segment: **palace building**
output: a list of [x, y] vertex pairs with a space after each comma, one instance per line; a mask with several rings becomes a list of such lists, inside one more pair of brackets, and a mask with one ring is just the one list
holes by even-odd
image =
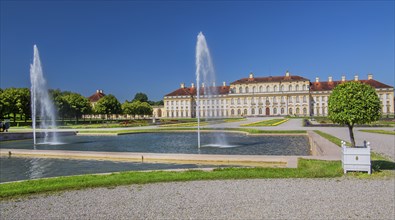
[[[321, 82], [318, 76], [313, 83], [308, 79], [300, 76], [292, 75], [288, 71], [282, 76], [254, 77], [254, 73], [250, 73], [248, 78], [243, 78], [226, 85], [225, 81], [221, 86], [202, 84], [200, 90], [200, 117], [240, 117], [247, 116], [251, 117], [258, 116], [284, 116], [288, 115], [297, 116], [327, 116], [328, 112], [328, 99], [331, 92], [334, 87], [339, 84], [347, 81], [344, 75], [340, 81], [333, 81], [332, 77], [328, 77], [328, 81]], [[189, 88], [182, 82], [180, 88], [164, 96], [164, 106], [161, 117], [178, 118], [192, 118], [196, 117], [197, 105], [197, 90], [193, 82]], [[360, 80], [356, 74], [353, 80], [361, 82], [370, 85], [376, 89], [382, 103], [382, 111], [383, 115], [394, 114], [394, 89], [393, 87], [374, 80], [372, 74], [368, 74], [368, 80]]]

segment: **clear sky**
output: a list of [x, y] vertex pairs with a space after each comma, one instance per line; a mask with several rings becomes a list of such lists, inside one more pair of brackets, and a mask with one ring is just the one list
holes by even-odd
[[374, 78], [389, 85], [394, 86], [394, 1], [214, 1], [57, 1], [7, 1], [1, 0], [1, 53], [0, 64], [1, 88], [14, 87], [30, 87], [29, 76], [29, 67], [33, 57], [33, 44], [38, 44], [46, 78], [50, 88], [77, 92], [88, 97], [98, 89], [102, 89], [107, 94], [114, 94], [121, 102], [132, 99], [136, 92], [145, 92], [151, 100], [160, 100], [166, 94], [178, 88], [180, 83], [184, 82], [189, 86], [195, 79], [195, 55], [196, 37], [201, 30], [204, 34], [210, 47], [219, 85], [223, 80], [228, 83], [247, 76], [252, 71], [256, 76], [283, 75], [287, 69], [292, 74], [302, 76], [314, 81], [317, 76], [324, 80], [330, 75], [338, 81], [344, 73], [349, 80], [357, 73], [361, 79], [366, 79], [368, 73], [373, 73]]

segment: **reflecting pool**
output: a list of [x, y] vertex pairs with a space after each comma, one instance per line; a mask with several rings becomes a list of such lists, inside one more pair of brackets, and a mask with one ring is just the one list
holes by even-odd
[[174, 164], [148, 163], [126, 162], [101, 161], [99, 160], [84, 160], [62, 159], [56, 159], [21, 157], [0, 157], [0, 182], [6, 182], [39, 178], [63, 176], [100, 173], [106, 173], [136, 170], [152, 170], [175, 169], [184, 169], [210, 167], [217, 167], [219, 166], [206, 165], [184, 164]]
[[221, 135], [225, 135], [228, 143], [226, 146], [211, 145], [212, 142], [219, 133], [201, 133], [201, 146], [200, 151], [197, 146], [197, 136], [195, 132], [180, 133], [145, 133], [115, 136], [67, 136], [59, 137], [59, 142], [64, 144], [53, 145], [43, 144], [34, 146], [31, 140], [12, 141], [2, 142], [0, 148], [34, 149], [57, 150], [90, 151], [125, 152], [174, 153], [197, 154], [214, 154], [237, 155], [309, 155], [309, 142], [307, 136], [250, 136], [238, 133], [221, 133]]

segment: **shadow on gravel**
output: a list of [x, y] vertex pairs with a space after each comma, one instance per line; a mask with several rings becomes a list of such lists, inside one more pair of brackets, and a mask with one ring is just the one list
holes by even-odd
[[376, 171], [383, 170], [395, 170], [395, 162], [388, 161], [382, 160], [373, 160], [375, 161], [371, 161], [372, 169]]

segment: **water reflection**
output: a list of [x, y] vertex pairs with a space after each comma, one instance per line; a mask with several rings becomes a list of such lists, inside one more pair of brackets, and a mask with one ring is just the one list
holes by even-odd
[[106, 173], [135, 170], [149, 170], [172, 169], [183, 169], [207, 167], [214, 167], [210, 165], [180, 164], [170, 164], [148, 163], [124, 162], [103, 161], [95, 160], [82, 160], [60, 159], [34, 158], [12, 157], [0, 157], [0, 182], [5, 182], [21, 180], [42, 178], [49, 177], [63, 176], [98, 173]]

